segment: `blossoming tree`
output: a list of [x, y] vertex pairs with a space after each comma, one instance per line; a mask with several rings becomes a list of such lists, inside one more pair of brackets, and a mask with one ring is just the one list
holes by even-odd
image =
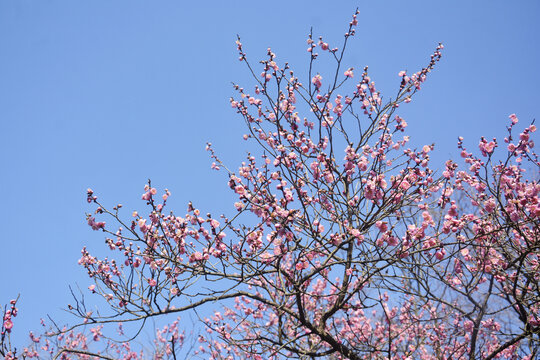
[[[237, 196], [232, 215], [214, 216], [189, 203], [186, 214], [178, 215], [167, 210], [168, 189], [162, 195], [148, 182], [142, 196], [148, 212], [134, 212], [129, 221], [119, 205], [109, 209], [88, 189], [88, 202], [97, 206], [87, 220], [92, 229], [104, 232], [111, 256], [99, 259], [84, 248], [79, 262], [94, 282], [88, 291], [105, 302], [98, 313], [89, 311], [81, 297], [67, 309], [81, 320], [71, 327], [56, 327], [48, 337], [32, 337], [33, 345], [17, 353], [9, 345], [8, 337], [16, 314], [15, 300], [4, 312], [0, 353], [7, 358], [49, 356], [65, 358], [177, 358], [185, 338], [178, 320], [157, 332], [154, 349], [146, 352], [134, 348], [129, 341], [114, 342], [103, 336], [103, 326], [112, 323], [144, 323], [149, 319], [195, 311], [200, 317], [206, 331], [198, 337], [198, 345], [188, 351], [192, 356], [213, 359], [494, 359], [534, 358], [540, 352], [540, 253], [538, 161], [531, 136], [536, 129], [533, 123], [514, 138], [517, 116], [511, 115], [505, 145], [497, 154], [498, 141], [481, 138], [478, 154], [468, 151], [460, 137], [461, 162], [448, 160], [439, 175], [429, 164], [433, 145], [410, 149], [406, 122], [399, 114], [399, 107], [411, 101], [441, 57], [442, 45], [437, 46], [428, 64], [416, 73], [400, 72], [394, 97], [383, 97], [368, 74], [368, 67], [360, 71], [343, 65], [343, 56], [357, 26], [357, 12], [352, 18], [340, 49], [309, 35], [308, 50], [310, 58], [307, 81], [301, 81], [287, 64], [280, 66], [270, 48], [260, 70], [250, 63], [238, 39], [239, 60], [245, 63], [257, 83], [251, 91], [235, 85], [238, 96], [230, 100], [232, 108], [245, 120], [247, 131], [243, 138], [255, 145], [237, 171], [227, 169], [208, 143], [213, 168], [228, 174], [228, 186]], [[331, 71], [317, 71], [318, 56], [328, 56], [335, 61]]]

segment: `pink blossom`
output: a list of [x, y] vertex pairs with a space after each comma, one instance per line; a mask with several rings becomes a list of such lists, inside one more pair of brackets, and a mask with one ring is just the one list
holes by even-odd
[[495, 200], [494, 199], [490, 199], [484, 203], [485, 209], [488, 213], [492, 213], [494, 210], [496, 206]]
[[444, 249], [442, 249], [440, 250], [435, 253], [435, 257], [439, 260], [442, 260], [444, 257], [445, 253], [446, 253]]
[[315, 86], [318, 91], [322, 85], [322, 76], [318, 74], [312, 78], [312, 82]]
[[389, 236], [387, 240], [388, 245], [393, 246], [395, 246], [399, 244], [398, 238], [394, 236]]
[[94, 217], [89, 216], [87, 222], [90, 227], [94, 230], [104, 229], [105, 227], [105, 222], [96, 222]]
[[387, 223], [382, 221], [377, 221], [375, 225], [381, 232], [386, 232], [388, 228]]
[[151, 200], [152, 195], [150, 191], [148, 191], [144, 193], [141, 198], [142, 200], [149, 201]]
[[99, 341], [101, 336], [102, 336], [101, 330], [103, 326], [97, 326], [99, 327], [91, 328], [90, 331], [93, 335], [93, 340], [95, 341]]
[[518, 120], [517, 116], [515, 115], [517, 114], [512, 114], [508, 117], [510, 118], [513, 125], [517, 124]]
[[197, 251], [190, 255], [189, 261], [192, 262], [198, 262], [203, 260], [204, 259], [203, 254]]
[[399, 186], [402, 190], [408, 190], [411, 186], [411, 185], [407, 180], [403, 180], [403, 182], [402, 180]]
[[237, 210], [240, 211], [244, 208], [244, 204], [241, 202], [235, 202], [234, 205]]
[[489, 154], [491, 154], [493, 152], [495, 145], [495, 144], [493, 141], [488, 143], [484, 146], [484, 150]]
[[351, 235], [357, 238], [361, 235], [360, 231], [357, 229], [350, 229], [349, 231]]

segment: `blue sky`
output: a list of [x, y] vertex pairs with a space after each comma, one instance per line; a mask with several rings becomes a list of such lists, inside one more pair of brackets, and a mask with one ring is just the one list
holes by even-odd
[[475, 148], [479, 137], [504, 136], [508, 115], [515, 112], [523, 123], [531, 121], [540, 114], [539, 26], [540, 5], [539, 1], [457, 1], [447, 2], [409, 1], [317, 1], [196, 1], [54, 1], [0, 0], [0, 127], [1, 187], [0, 216], [4, 224], [0, 237], [0, 304], [20, 295], [20, 314], [15, 323], [15, 340], [25, 344], [26, 330], [39, 328], [39, 319], [48, 315], [66, 321], [60, 309], [70, 301], [68, 284], [85, 288], [91, 283], [77, 263], [83, 245], [97, 250], [103, 248], [103, 234], [91, 231], [85, 223], [85, 213], [92, 210], [85, 200], [85, 190], [90, 186], [107, 205], [124, 204], [126, 218], [133, 209], [143, 209], [142, 188], [149, 177], [157, 188], [172, 190], [171, 207], [183, 213], [189, 199], [205, 211], [216, 213], [233, 211], [224, 175], [211, 171], [204, 143], [211, 141], [222, 158], [233, 168], [242, 161], [247, 148], [242, 140], [243, 122], [230, 108], [228, 100], [233, 94], [231, 81], [249, 88], [252, 84], [245, 67], [238, 61], [234, 42], [238, 33], [253, 64], [265, 55], [267, 47], [272, 48], [281, 64], [287, 60], [300, 75], [308, 62], [306, 36], [312, 25], [315, 33], [338, 45], [355, 8], [360, 7], [358, 36], [351, 42], [344, 67], [370, 67], [371, 77], [388, 97], [399, 87], [399, 70], [416, 71], [426, 64], [439, 41], [445, 44], [443, 59], [415, 99], [403, 112], [415, 144], [437, 143], [433, 166], [457, 155], [456, 136], [465, 136], [467, 145]]

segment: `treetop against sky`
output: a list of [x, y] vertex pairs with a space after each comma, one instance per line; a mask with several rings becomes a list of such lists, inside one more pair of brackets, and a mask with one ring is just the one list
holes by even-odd
[[[49, 313], [59, 324], [80, 324], [59, 310], [62, 306], [91, 322], [101, 320], [73, 302], [68, 285], [102, 308], [103, 314], [138, 317], [173, 312], [221, 298], [231, 311], [199, 313], [214, 333], [204, 340], [204, 350], [228, 357], [227, 345], [242, 356], [260, 353], [357, 357], [386, 349], [403, 355], [412, 335], [458, 323], [452, 337], [432, 339], [408, 352], [453, 351], [454, 355], [526, 354], [537, 345], [537, 298], [532, 295], [537, 284], [537, 227], [537, 162], [532, 141], [540, 76], [532, 70], [539, 59], [538, 49], [530, 46], [538, 33], [537, 2], [523, 2], [519, 8], [496, 2], [455, 3], [427, 9], [422, 2], [393, 2], [391, 7], [360, 2], [360, 15], [350, 20], [356, 1], [336, 8], [325, 2], [282, 4], [291, 16], [256, 5], [215, 4], [212, 12], [197, 4], [77, 4], [55, 1], [46, 4], [25, 2], [0, 4], [1, 45], [5, 50], [0, 58], [0, 113], [3, 123], [4, 189], [9, 189], [0, 211], [5, 221], [0, 267], [3, 278], [0, 302], [7, 304], [20, 293], [12, 340], [19, 346], [26, 344], [25, 328], [39, 333], [39, 319]], [[172, 335], [178, 347], [183, 340], [181, 321], [157, 333], [156, 353], [169, 351], [162, 341]], [[357, 334], [386, 331], [383, 316], [402, 319], [389, 328], [391, 341]], [[98, 322], [86, 340], [103, 340]], [[103, 248], [103, 237], [86, 229], [111, 231]], [[139, 201], [141, 184], [152, 178]], [[136, 291], [127, 287], [126, 279], [138, 284]], [[415, 320], [431, 323], [421, 330]], [[260, 331], [266, 331], [267, 342], [260, 340]], [[488, 310], [479, 301], [490, 298]]]

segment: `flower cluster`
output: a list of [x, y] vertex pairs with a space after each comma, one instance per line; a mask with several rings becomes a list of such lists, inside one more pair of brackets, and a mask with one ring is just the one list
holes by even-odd
[[[342, 64], [347, 43], [357, 33], [358, 12], [352, 16], [342, 47], [333, 47], [321, 37], [318, 42], [308, 35], [309, 73], [303, 83], [286, 64], [281, 66], [270, 48], [260, 73], [253, 68], [238, 38], [239, 59], [246, 64], [256, 83], [252, 92], [235, 84], [236, 97], [230, 99], [231, 106], [246, 123], [247, 131], [243, 138], [255, 145], [236, 171], [231, 171], [216, 154], [211, 144], [207, 144], [213, 169], [226, 173], [228, 187], [235, 197], [231, 217], [205, 214], [190, 202], [184, 215], [167, 210], [168, 189], [160, 196], [149, 181], [141, 196], [148, 209], [144, 212], [134, 211], [128, 221], [120, 214], [121, 204], [109, 209], [88, 189], [87, 199], [96, 209], [86, 217], [90, 228], [105, 232], [109, 256], [97, 257], [84, 247], [79, 263], [93, 281], [87, 289], [109, 305], [99, 313], [88, 312], [82, 299], [68, 309], [82, 320], [77, 326], [56, 331], [56, 343], [35, 338], [45, 352], [64, 352], [82, 357], [90, 355], [90, 344], [104, 341], [105, 324], [124, 321], [145, 323], [148, 319], [198, 309], [214, 303], [212, 315], [200, 316], [207, 332], [199, 336], [195, 355], [212, 359], [262, 359], [307, 358], [356, 359], [532, 358], [531, 350], [540, 348], [540, 233], [540, 183], [529, 175], [527, 166], [537, 169], [539, 165], [532, 138], [536, 125], [527, 126], [515, 140], [512, 135], [519, 120], [513, 113], [505, 141], [507, 153], [498, 159], [498, 140], [480, 139], [478, 155], [467, 150], [462, 137], [457, 144], [463, 161], [448, 160], [439, 174], [429, 163], [434, 144], [412, 148], [399, 106], [412, 100], [440, 59], [443, 46], [439, 43], [426, 66], [414, 73], [400, 72], [397, 96], [385, 101], [365, 67], [361, 74]], [[177, 320], [156, 333], [154, 358], [174, 357], [184, 338]], [[127, 342], [106, 342], [108, 354], [115, 351], [115, 358], [136, 359], [140, 357]], [[318, 49], [336, 63], [331, 72], [317, 71]], [[107, 216], [117, 228], [95, 219]], [[89, 333], [76, 332], [77, 327], [89, 327]], [[24, 351], [27, 357], [38, 356], [30, 349]], [[3, 329], [10, 330], [7, 316]]]

